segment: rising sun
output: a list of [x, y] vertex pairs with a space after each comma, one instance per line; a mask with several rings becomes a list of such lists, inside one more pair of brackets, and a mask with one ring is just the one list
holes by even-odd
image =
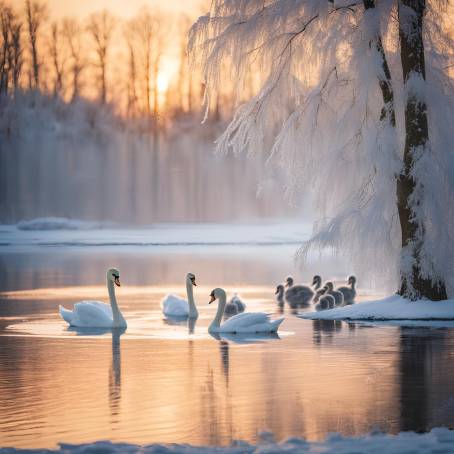
[[158, 76], [157, 80], [158, 90], [161, 94], [164, 94], [167, 90], [169, 83], [169, 79], [167, 74], [161, 72]]

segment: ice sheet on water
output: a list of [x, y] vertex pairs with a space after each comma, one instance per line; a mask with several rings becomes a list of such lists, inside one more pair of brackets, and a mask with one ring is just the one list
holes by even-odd
[[270, 244], [274, 245], [287, 244], [299, 245], [309, 236], [311, 228], [310, 224], [280, 221], [241, 224], [233, 223], [225, 224], [203, 223], [198, 224], [184, 223], [158, 224], [147, 226], [130, 227], [62, 218], [41, 218], [28, 221], [24, 221], [16, 225], [0, 225], [0, 246], [105, 246], [128, 245], [152, 246], [215, 245]]
[[319, 312], [311, 312], [300, 315], [302, 318], [322, 320], [375, 320], [379, 321], [386, 320], [454, 320], [454, 299], [442, 301], [433, 301], [425, 300], [411, 301], [398, 295], [394, 295], [387, 298], [373, 301], [365, 301], [352, 305]]
[[61, 217], [43, 217], [29, 220], [25, 220], [18, 222], [16, 226], [18, 230], [35, 231], [69, 230], [86, 230], [102, 228], [105, 224], [97, 222], [86, 221]]
[[[385, 452], [389, 454], [400, 454], [405, 451], [414, 454], [425, 454], [429, 453], [450, 454], [454, 451], [454, 431], [446, 428], [436, 428], [425, 434], [419, 434], [412, 432], [402, 432], [397, 435], [377, 434], [372, 434], [359, 437], [343, 437], [337, 434], [330, 435], [324, 442], [309, 442], [301, 438], [291, 438], [279, 443], [273, 442], [271, 437], [256, 445], [251, 445], [241, 442], [235, 442], [229, 447], [194, 446], [177, 444], [155, 444], [144, 446], [122, 443], [112, 443], [108, 441], [101, 441], [94, 443], [77, 445], [61, 444], [57, 450], [41, 450], [38, 452], [58, 453], [75, 453], [79, 454], [116, 453], [167, 454], [206, 454], [210, 453], [227, 454], [267, 454], [283, 452], [290, 454], [349, 454], [353, 453], [362, 454], [375, 454], [379, 452]], [[9, 454], [28, 451], [4, 448], [0, 450], [0, 454]]]

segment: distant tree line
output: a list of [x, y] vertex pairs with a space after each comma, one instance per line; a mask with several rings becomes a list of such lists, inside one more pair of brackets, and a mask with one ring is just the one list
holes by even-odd
[[[94, 13], [82, 20], [74, 17], [57, 19], [52, 18], [47, 4], [42, 0], [25, 0], [21, 3], [4, 0], [0, 2], [0, 97], [14, 98], [18, 92], [35, 92], [57, 97], [71, 104], [84, 97], [103, 105], [109, 105], [116, 113], [124, 118], [140, 122], [151, 130], [158, 130], [164, 118], [200, 113], [204, 88], [200, 74], [189, 69], [186, 49], [188, 32], [192, 22], [189, 17], [166, 14], [160, 10], [143, 7], [130, 20], [121, 20], [105, 10]], [[163, 57], [170, 51], [178, 54], [178, 69], [164, 91], [159, 80], [163, 73]], [[224, 99], [215, 100], [218, 104], [222, 102], [226, 111], [232, 111], [232, 98], [225, 94]], [[219, 120], [221, 108], [217, 104], [215, 108]]]

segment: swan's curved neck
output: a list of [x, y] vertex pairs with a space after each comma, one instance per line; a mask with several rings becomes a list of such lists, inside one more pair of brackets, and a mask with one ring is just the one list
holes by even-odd
[[186, 279], [186, 286], [187, 294], [189, 309], [189, 317], [191, 318], [195, 318], [198, 316], [198, 312], [196, 306], [193, 295], [193, 287], [192, 283], [190, 279]]
[[110, 303], [112, 309], [113, 321], [113, 327], [120, 327], [124, 325], [124, 319], [119, 309], [118, 304], [116, 300], [114, 283], [109, 279], [107, 279], [107, 286], [109, 295]]
[[217, 312], [215, 317], [209, 327], [209, 331], [214, 331], [220, 327], [221, 321], [224, 313], [224, 309], [226, 304], [226, 296], [225, 294], [221, 296], [220, 295], [219, 299]]
[[317, 279], [315, 283], [315, 290], [318, 290], [321, 286], [321, 280], [319, 279]]
[[277, 298], [279, 300], [283, 300], [284, 296], [284, 290], [283, 288], [279, 288]]
[[351, 289], [354, 290], [355, 288], [355, 283], [357, 283], [353, 280], [351, 283]]

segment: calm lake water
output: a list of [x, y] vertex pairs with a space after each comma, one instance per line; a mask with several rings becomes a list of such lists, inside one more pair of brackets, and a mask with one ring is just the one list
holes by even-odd
[[[206, 329], [217, 308], [207, 304], [212, 287], [223, 286], [228, 292], [239, 291], [250, 311], [266, 311], [280, 315], [274, 300], [274, 285], [291, 272], [305, 280], [315, 273], [330, 277], [348, 273], [332, 260], [310, 265], [300, 274], [294, 269], [293, 258], [294, 246], [209, 246], [204, 247], [52, 247], [1, 249], [0, 257], [0, 446], [31, 447], [54, 447], [60, 441], [78, 443], [104, 439], [137, 443], [172, 442], [202, 445], [227, 445], [237, 439], [255, 443], [263, 430], [272, 431], [278, 440], [293, 435], [313, 440], [323, 439], [330, 431], [355, 436], [377, 429], [392, 433], [405, 430], [426, 431], [436, 426], [454, 427], [454, 330], [431, 327], [411, 327], [303, 320], [285, 309], [285, 320], [277, 337], [211, 337]], [[57, 313], [59, 303], [71, 308], [74, 302], [84, 299], [107, 299], [104, 272], [110, 265], [120, 268], [122, 285], [117, 291], [117, 297], [128, 324], [127, 332], [84, 332], [68, 329]], [[184, 277], [188, 270], [198, 275], [195, 296], [201, 315], [194, 325], [163, 318], [158, 302], [168, 292], [184, 293]]]

